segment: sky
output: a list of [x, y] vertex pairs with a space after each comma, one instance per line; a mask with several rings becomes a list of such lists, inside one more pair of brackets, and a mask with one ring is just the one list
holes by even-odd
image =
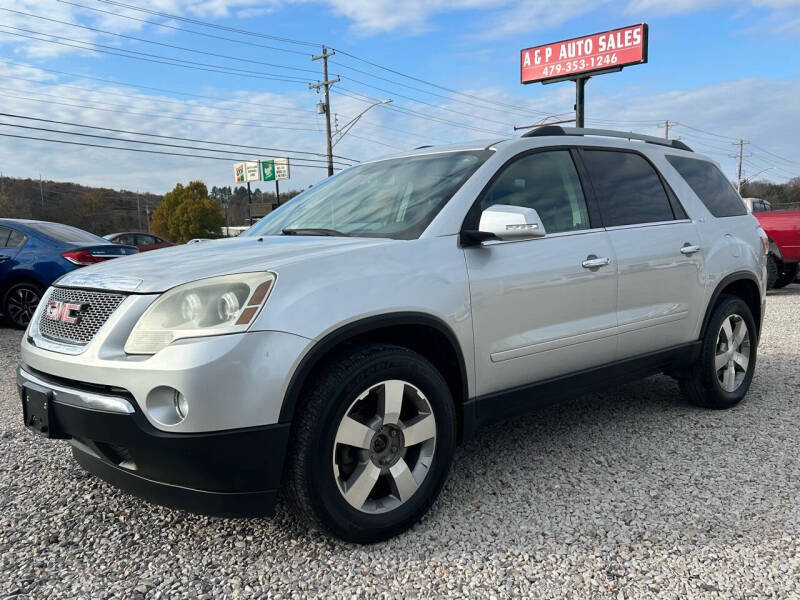
[[[800, 174], [800, 1], [794, 0], [406, 0], [113, 0], [0, 0], [0, 174], [164, 194], [178, 182], [202, 179], [208, 186], [234, 185], [233, 162], [291, 156], [291, 179], [281, 189], [299, 189], [324, 179], [324, 118], [316, 111], [320, 96], [307, 86], [322, 79], [322, 62], [310, 60], [326, 45], [336, 53], [329, 59], [329, 77], [341, 77], [330, 92], [334, 129], [341, 128], [372, 103], [391, 98], [392, 102], [371, 108], [335, 146], [336, 168], [429, 144], [437, 145], [473, 140], [497, 140], [519, 135], [512, 127], [573, 116], [574, 83], [520, 85], [519, 51], [523, 48], [642, 22], [649, 23], [649, 62], [590, 79], [586, 88], [586, 126], [663, 135], [666, 120], [672, 136], [719, 162], [730, 179], [736, 179], [738, 140], [745, 139], [743, 177], [781, 182]], [[22, 136], [142, 150], [137, 152], [7, 136]]]

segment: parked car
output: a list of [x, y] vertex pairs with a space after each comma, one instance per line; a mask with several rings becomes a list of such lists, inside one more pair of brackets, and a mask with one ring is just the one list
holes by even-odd
[[105, 239], [117, 244], [132, 246], [136, 246], [140, 252], [143, 252], [172, 246], [176, 245], [171, 242], [149, 233], [135, 232], [126, 232], [122, 233], [116, 233], [103, 236]]
[[47, 299], [103, 306], [94, 320], [61, 323], [40, 306], [23, 341], [19, 376], [26, 426], [52, 438], [71, 438], [74, 458], [88, 471], [144, 498], [183, 509], [222, 515], [272, 515], [281, 485], [292, 508], [325, 531], [354, 542], [381, 541], [409, 527], [429, 509], [447, 477], [457, 443], [470, 439], [478, 428], [587, 391], [660, 372], [674, 376], [688, 401], [707, 408], [730, 408], [743, 400], [752, 380], [765, 301], [766, 236], [717, 166], [680, 142], [630, 133], [546, 127], [517, 138], [424, 149], [353, 166], [280, 207], [239, 237], [183, 246], [69, 274], [48, 292]]
[[768, 236], [769, 248], [767, 263], [767, 288], [781, 288], [793, 282], [799, 273], [797, 268], [800, 261], [800, 210], [773, 210], [766, 212], [757, 212], [753, 213]]
[[752, 212], [764, 212], [772, 210], [772, 206], [769, 201], [756, 198], [743, 198], [744, 201], [751, 213]]
[[26, 327], [41, 298], [43, 291], [62, 275], [81, 266], [102, 262], [110, 258], [136, 253], [136, 248], [111, 244], [98, 236], [74, 227], [57, 223], [16, 219], [0, 219], [0, 311], [13, 326], [20, 328]]

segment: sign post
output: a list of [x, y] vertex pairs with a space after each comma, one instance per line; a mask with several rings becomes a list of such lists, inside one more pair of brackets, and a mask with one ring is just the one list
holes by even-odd
[[585, 108], [585, 83], [591, 76], [620, 71], [626, 66], [646, 63], [648, 59], [648, 25], [643, 23], [609, 31], [524, 49], [520, 52], [521, 84], [528, 84], [538, 82], [545, 84], [571, 80], [576, 83], [576, 100], [575, 107], [577, 127], [584, 128]]
[[261, 175], [263, 181], [275, 181], [276, 197], [276, 203], [280, 206], [279, 185], [279, 180], [284, 179], [290, 179], [289, 157], [285, 158], [278, 158], [261, 161]]

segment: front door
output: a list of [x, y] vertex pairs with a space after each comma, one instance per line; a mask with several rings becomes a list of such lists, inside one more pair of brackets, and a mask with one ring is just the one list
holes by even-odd
[[493, 241], [465, 249], [469, 277], [474, 331], [477, 394], [482, 395], [543, 380], [612, 361], [616, 358], [617, 267], [608, 233], [595, 223], [595, 212], [587, 203], [575, 165], [573, 152], [566, 150], [533, 151], [516, 157], [501, 170], [479, 200], [480, 205], [473, 215], [494, 204], [523, 206], [537, 210], [547, 233], [543, 238], [520, 241]]

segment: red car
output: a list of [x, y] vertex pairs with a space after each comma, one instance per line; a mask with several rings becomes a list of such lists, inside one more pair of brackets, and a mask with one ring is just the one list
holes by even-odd
[[109, 234], [103, 237], [112, 242], [118, 244], [136, 246], [140, 252], [143, 252], [176, 245], [171, 242], [149, 233], [135, 232], [124, 232], [120, 233]]
[[800, 263], [800, 210], [775, 210], [763, 212], [754, 212], [753, 214], [769, 237], [769, 250], [767, 268], [767, 288], [781, 288], [793, 282], [798, 272], [798, 263]]

